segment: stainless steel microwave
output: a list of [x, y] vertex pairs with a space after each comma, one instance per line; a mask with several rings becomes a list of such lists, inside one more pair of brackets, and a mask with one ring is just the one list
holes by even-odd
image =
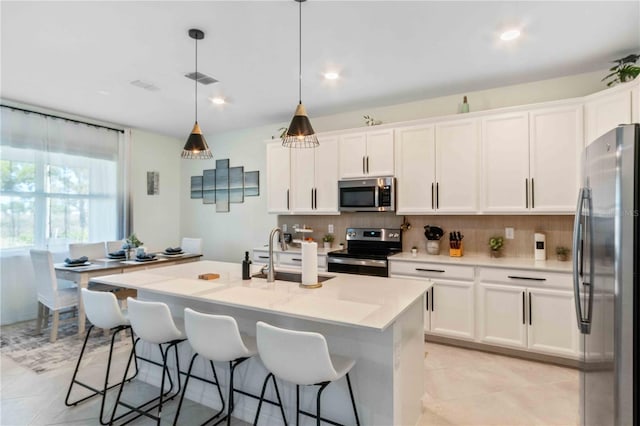
[[382, 212], [395, 210], [395, 177], [380, 177], [374, 178], [343, 180], [338, 181], [339, 205], [340, 211], [378, 211]]

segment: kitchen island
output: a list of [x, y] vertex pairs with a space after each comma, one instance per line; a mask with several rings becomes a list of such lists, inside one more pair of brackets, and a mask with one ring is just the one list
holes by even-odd
[[[255, 337], [255, 323], [261, 321], [291, 329], [320, 332], [325, 336], [332, 353], [354, 358], [357, 362], [351, 375], [361, 423], [369, 425], [416, 425], [421, 413], [421, 398], [424, 392], [422, 374], [424, 358], [423, 310], [425, 293], [432, 286], [429, 281], [384, 278], [342, 274], [323, 274], [332, 277], [317, 289], [302, 289], [297, 283], [277, 280], [272, 284], [258, 278], [242, 281], [240, 264], [204, 261], [130, 273], [97, 277], [92, 281], [137, 289], [139, 299], [162, 301], [168, 304], [174, 316], [182, 318], [184, 307], [190, 307], [199, 311], [233, 316], [238, 322], [241, 332]], [[329, 386], [323, 394], [323, 416], [344, 424], [354, 424], [346, 383], [342, 380]], [[237, 370], [235, 382], [239, 388], [257, 395], [267, 372], [258, 359], [252, 359]], [[213, 387], [192, 380], [186, 398], [215, 408], [220, 408], [220, 402]], [[237, 394], [234, 416], [252, 423], [257, 403], [254, 399]], [[283, 382], [280, 389], [289, 422], [295, 418], [295, 386]], [[301, 409], [314, 412], [316, 387], [301, 387]], [[278, 408], [266, 405], [261, 412], [261, 424], [281, 424]], [[158, 385], [160, 373], [156, 367], [138, 376], [143, 380]], [[192, 352], [188, 344], [180, 344], [181, 365], [184, 370]], [[228, 382], [228, 367], [219, 365], [218, 378], [225, 387]], [[144, 345], [141, 355], [159, 359], [157, 348]], [[217, 273], [221, 278], [209, 281], [197, 279], [198, 274]], [[206, 365], [201, 358], [197, 374], [204, 374]], [[301, 416], [301, 424], [315, 424], [313, 419]], [[261, 265], [252, 265], [253, 272], [258, 272]]]

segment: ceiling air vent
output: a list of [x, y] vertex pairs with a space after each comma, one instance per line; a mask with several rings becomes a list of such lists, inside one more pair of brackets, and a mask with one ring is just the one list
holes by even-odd
[[185, 74], [185, 75], [188, 79], [195, 80], [199, 83], [206, 85], [212, 84], [218, 82], [215, 78], [199, 72], [193, 72], [191, 73]]
[[161, 89], [152, 83], [151, 83], [140, 80], [136, 80], [129, 83], [132, 84], [132, 85], [146, 90], [153, 91], [158, 91]]

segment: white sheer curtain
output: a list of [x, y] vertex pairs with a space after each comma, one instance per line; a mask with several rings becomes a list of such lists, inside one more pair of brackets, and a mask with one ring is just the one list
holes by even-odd
[[28, 250], [32, 248], [45, 248], [51, 250], [56, 258], [63, 259], [66, 254], [68, 243], [116, 240], [124, 235], [124, 137], [123, 132], [3, 106], [0, 110], [0, 164], [1, 168], [0, 219], [0, 255], [2, 259], [1, 282], [2, 324], [30, 318], [35, 314], [35, 288], [30, 280], [31, 272], [25, 274], [25, 268], [30, 267]]

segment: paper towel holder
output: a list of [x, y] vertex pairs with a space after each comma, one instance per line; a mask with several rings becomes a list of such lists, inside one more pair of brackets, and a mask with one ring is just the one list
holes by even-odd
[[306, 284], [300, 283], [299, 286], [301, 288], [309, 289], [313, 289], [322, 287], [322, 283], [318, 282], [319, 283], [311, 284]]

